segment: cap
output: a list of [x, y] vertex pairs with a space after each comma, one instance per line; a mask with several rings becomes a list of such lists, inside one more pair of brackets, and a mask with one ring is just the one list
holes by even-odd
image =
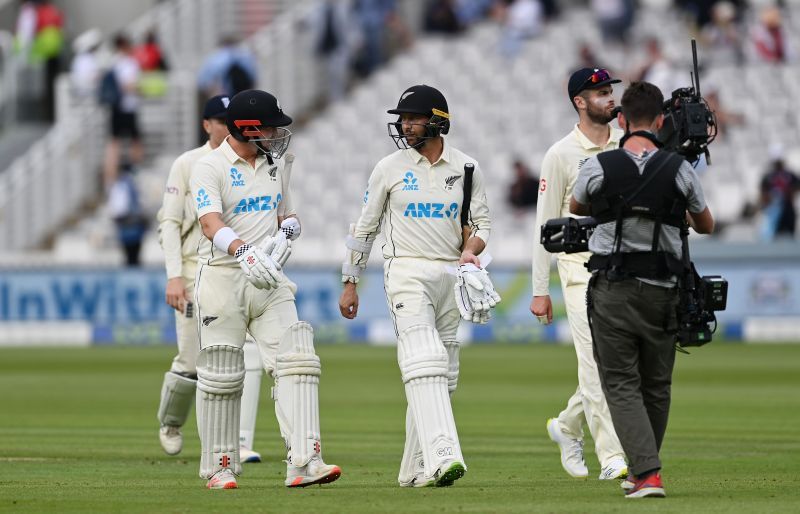
[[227, 116], [227, 112], [230, 101], [229, 95], [217, 95], [206, 101], [203, 112], [203, 119], [210, 119], [214, 118], [225, 119]]
[[434, 109], [441, 112], [447, 117], [449, 112], [446, 100], [443, 94], [437, 89], [424, 84], [412, 86], [403, 92], [399, 100], [396, 108], [386, 111], [390, 114], [401, 114], [406, 113], [432, 116]]
[[605, 85], [618, 83], [622, 80], [612, 78], [607, 70], [600, 68], [583, 68], [571, 74], [568, 84], [568, 93], [570, 101], [584, 90], [597, 88]]

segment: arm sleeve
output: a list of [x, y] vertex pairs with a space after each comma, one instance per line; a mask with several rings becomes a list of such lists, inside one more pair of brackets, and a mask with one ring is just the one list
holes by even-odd
[[[363, 243], [367, 248], [371, 248], [372, 243], [380, 231], [380, 225], [388, 199], [388, 192], [384, 175], [379, 164], [373, 171], [369, 179], [367, 189], [364, 196], [364, 203], [361, 214], [350, 235], [354, 241]], [[348, 264], [351, 270], [357, 267], [363, 270], [369, 257], [369, 251], [361, 251], [348, 247], [345, 262], [345, 268]]]
[[182, 247], [181, 230], [184, 219], [184, 213], [185, 197], [188, 185], [181, 175], [181, 163], [179, 158], [173, 164], [169, 173], [164, 193], [162, 209], [159, 213], [159, 239], [164, 252], [167, 278], [174, 278], [182, 276]]
[[221, 187], [213, 166], [202, 161], [195, 164], [192, 170], [190, 181], [193, 198], [196, 203], [198, 214], [198, 219], [204, 215], [211, 212], [216, 212], [222, 214]]
[[486, 194], [484, 177], [481, 168], [477, 165], [473, 174], [473, 185], [471, 194], [470, 209], [468, 218], [471, 229], [472, 235], [481, 238], [486, 244], [488, 242], [491, 230], [490, 216]]
[[546, 154], [542, 162], [540, 184], [539, 188], [533, 246], [532, 273], [532, 287], [534, 296], [540, 296], [549, 295], [549, 282], [551, 263], [551, 255], [540, 242], [541, 232], [541, 226], [548, 220], [561, 217], [563, 200], [566, 190], [566, 180], [561, 170], [562, 165], [559, 156], [551, 149]]
[[706, 203], [703, 190], [698, 176], [689, 162], [684, 161], [681, 166], [676, 177], [676, 182], [679, 190], [683, 193], [687, 200], [687, 207], [688, 211], [696, 214], [702, 212], [706, 207]]
[[599, 191], [602, 187], [604, 175], [602, 168], [597, 157], [593, 156], [586, 161], [579, 172], [572, 194], [576, 201], [584, 205], [590, 205], [591, 201], [590, 197]]
[[297, 214], [293, 202], [293, 196], [291, 192], [291, 169], [287, 170], [286, 164], [284, 164], [282, 182], [283, 185], [282, 190], [282, 199], [278, 208], [278, 215], [284, 218]]

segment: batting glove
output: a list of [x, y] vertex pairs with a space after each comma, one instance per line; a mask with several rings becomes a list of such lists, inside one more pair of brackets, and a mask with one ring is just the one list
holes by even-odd
[[268, 289], [277, 287], [280, 277], [280, 272], [275, 262], [259, 247], [252, 247], [247, 244], [243, 244], [235, 251], [235, 256], [244, 274], [251, 283], [258, 288], [263, 289]]

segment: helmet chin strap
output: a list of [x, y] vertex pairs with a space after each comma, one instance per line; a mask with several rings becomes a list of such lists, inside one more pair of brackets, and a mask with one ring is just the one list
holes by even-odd
[[255, 141], [251, 141], [257, 148], [259, 153], [265, 156], [267, 159], [269, 165], [272, 166], [274, 163], [271, 153], [259, 142]]

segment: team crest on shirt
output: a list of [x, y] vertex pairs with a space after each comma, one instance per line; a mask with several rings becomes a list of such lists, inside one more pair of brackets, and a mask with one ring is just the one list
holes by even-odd
[[404, 185], [402, 189], [404, 191], [419, 191], [419, 185], [417, 184], [418, 180], [414, 175], [413, 171], [410, 170], [405, 173], [405, 175], [403, 179]]
[[241, 187], [245, 186], [245, 182], [243, 178], [241, 173], [234, 167], [230, 168], [230, 173], [231, 183], [232, 187]]
[[277, 181], [277, 165], [273, 165], [268, 169], [268, 173], [270, 177], [271, 181]]
[[449, 191], [453, 189], [454, 185], [461, 177], [460, 175], [452, 175], [454, 176], [447, 177], [445, 180], [445, 190]]

